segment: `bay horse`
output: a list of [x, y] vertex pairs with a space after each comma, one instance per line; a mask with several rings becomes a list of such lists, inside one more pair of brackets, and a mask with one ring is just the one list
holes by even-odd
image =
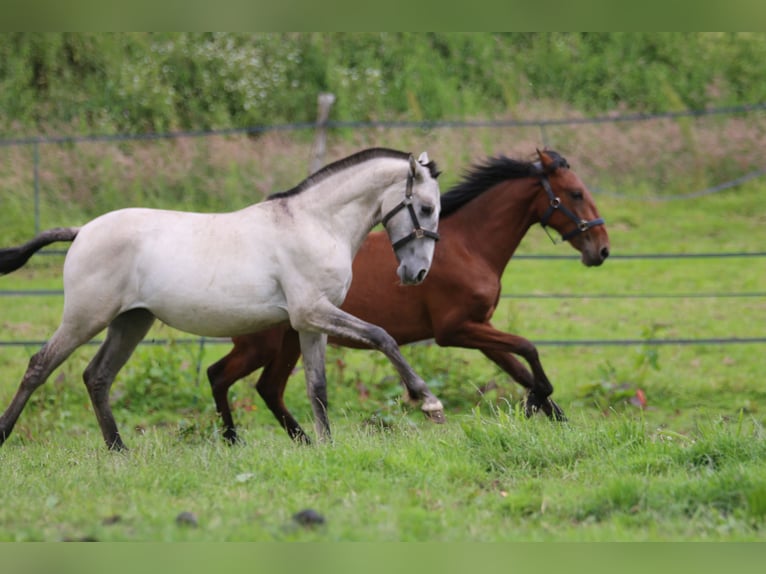
[[424, 281], [433, 257], [440, 210], [440, 195], [436, 166], [424, 152], [417, 161], [408, 153], [375, 147], [330, 164], [288, 191], [271, 195], [267, 200], [234, 212], [208, 214], [137, 208], [109, 212], [80, 227], [60, 228], [42, 232], [23, 246], [0, 250], [0, 275], [18, 269], [40, 248], [57, 241], [73, 242], [64, 261], [63, 278], [65, 297], [61, 324], [49, 340], [33, 355], [14, 398], [0, 418], [0, 445], [7, 439], [30, 396], [72, 352], [108, 327], [106, 338], [82, 375], [106, 444], [111, 449], [125, 449], [109, 404], [108, 393], [117, 374], [156, 319], [176, 329], [202, 336], [237, 336], [287, 321], [296, 332], [304, 359], [306, 383], [319, 439], [330, 437], [324, 360], [327, 334], [380, 350], [392, 362], [412, 398], [422, 400], [422, 410], [438, 422], [444, 418], [442, 405], [402, 356], [394, 339], [378, 326], [372, 325], [339, 308], [350, 286], [353, 258], [372, 227], [382, 221], [393, 246], [392, 257], [400, 263], [389, 270], [402, 284], [413, 285]]
[[[438, 345], [477, 349], [528, 390], [525, 405], [527, 417], [540, 410], [556, 421], [566, 419], [562, 410], [550, 397], [554, 389], [542, 367], [536, 347], [527, 338], [496, 330], [490, 322], [499, 300], [503, 271], [528, 229], [536, 223], [553, 228], [580, 253], [584, 266], [600, 266], [609, 255], [610, 246], [607, 231], [589, 190], [570, 168], [566, 159], [553, 150], [537, 151], [537, 161], [520, 161], [501, 156], [472, 167], [456, 185], [441, 197], [440, 239], [427, 281], [405, 291], [389, 279], [395, 261], [381, 232], [370, 234], [353, 262], [353, 284], [341, 308], [387, 330], [400, 345], [433, 338]], [[234, 347], [225, 357], [209, 367], [207, 372], [215, 403], [224, 424], [223, 436], [232, 443], [238, 439], [228, 399], [228, 390], [237, 380], [263, 367], [255, 388], [291, 438], [308, 443], [309, 439], [283, 403], [285, 385], [301, 354], [296, 333], [286, 324], [271, 329], [233, 338]], [[367, 348], [363, 343], [342, 337], [329, 337], [332, 344], [355, 348]], [[528, 370], [514, 355], [522, 356], [532, 369]]]

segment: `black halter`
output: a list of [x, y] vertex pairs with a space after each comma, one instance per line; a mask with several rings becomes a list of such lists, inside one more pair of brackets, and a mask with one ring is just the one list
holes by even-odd
[[382, 219], [382, 223], [385, 227], [389, 220], [399, 212], [406, 207], [409, 213], [414, 228], [411, 233], [392, 243], [394, 251], [413, 240], [425, 238], [429, 238], [435, 241], [439, 241], [439, 233], [424, 229], [420, 224], [412, 204], [414, 175], [410, 172], [408, 174], [404, 199], [396, 206], [387, 213]]
[[549, 204], [548, 208], [541, 218], [540, 223], [553, 242], [556, 243], [555, 239], [551, 236], [547, 229], [548, 221], [555, 210], [559, 210], [576, 224], [576, 228], [566, 234], [562, 234], [562, 241], [566, 241], [579, 234], [584, 232], [593, 227], [599, 225], [604, 225], [605, 221], [601, 217], [590, 220], [585, 220], [578, 217], [570, 210], [562, 204], [560, 198], [554, 195], [554, 194], [546, 174], [541, 174], [541, 182], [549, 198]]

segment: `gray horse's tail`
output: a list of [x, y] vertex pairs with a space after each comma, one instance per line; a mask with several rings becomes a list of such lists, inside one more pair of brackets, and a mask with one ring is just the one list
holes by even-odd
[[0, 249], [0, 275], [6, 274], [14, 271], [24, 266], [29, 259], [38, 251], [44, 247], [52, 243], [65, 241], [70, 242], [74, 240], [79, 231], [80, 227], [71, 227], [69, 228], [56, 228], [47, 230], [40, 233], [31, 240], [21, 246], [8, 248]]

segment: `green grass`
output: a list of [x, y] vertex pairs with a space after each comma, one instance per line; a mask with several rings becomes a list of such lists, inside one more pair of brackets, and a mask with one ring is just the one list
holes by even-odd
[[[77, 436], [53, 435], [9, 443], [0, 454], [0, 476], [6, 488], [0, 508], [0, 540], [55, 540], [70, 539], [184, 541], [345, 541], [698, 540], [761, 540], [766, 504], [763, 428], [746, 416], [732, 422], [712, 421], [687, 436], [655, 430], [637, 417], [617, 416], [597, 421], [578, 415], [567, 425], [552, 425], [543, 420], [528, 421], [513, 410], [498, 410], [489, 418], [476, 413], [454, 416], [447, 426], [415, 425], [400, 419], [383, 432], [335, 412], [335, 443], [306, 448], [288, 444], [282, 435], [260, 427], [245, 430], [246, 445], [228, 448], [211, 433], [154, 428], [130, 437], [133, 450], [124, 454], [108, 453], [93, 429]], [[291, 518], [298, 510], [313, 508], [325, 518], [325, 524], [310, 528], [300, 526]], [[197, 526], [178, 525], [175, 518], [183, 511], [195, 514]]]

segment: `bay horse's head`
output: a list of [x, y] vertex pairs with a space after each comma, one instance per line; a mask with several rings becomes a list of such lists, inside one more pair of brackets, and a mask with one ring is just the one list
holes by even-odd
[[537, 150], [539, 161], [539, 174], [543, 192], [539, 196], [536, 207], [541, 225], [545, 228], [550, 226], [561, 234], [562, 240], [567, 241], [582, 254], [581, 261], [585, 266], [597, 266], [602, 264], [609, 255], [610, 251], [609, 237], [603, 219], [599, 214], [591, 193], [575, 173], [570, 168], [565, 158], [551, 150]]
[[418, 284], [424, 280], [431, 266], [435, 248], [435, 242], [440, 238], [437, 232], [440, 209], [440, 191], [437, 179], [439, 173], [434, 162], [429, 160], [427, 153], [423, 152], [416, 161], [411, 154], [408, 159], [408, 170], [404, 187], [396, 187], [397, 191], [385, 198], [382, 207], [382, 222], [389, 236], [399, 264], [397, 272], [402, 284], [410, 285]]

